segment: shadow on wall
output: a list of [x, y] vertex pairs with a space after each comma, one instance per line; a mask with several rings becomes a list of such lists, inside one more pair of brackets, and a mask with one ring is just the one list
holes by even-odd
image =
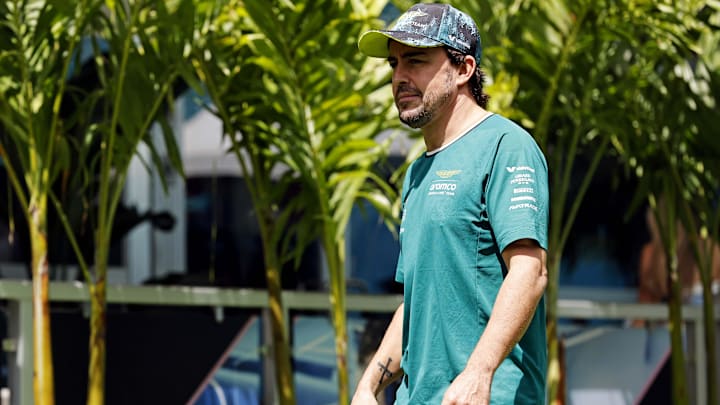
[[[188, 400], [237, 333], [256, 312], [225, 309], [222, 322], [218, 322], [210, 308], [184, 307], [164, 308], [149, 306], [109, 305], [107, 315], [108, 334], [107, 340], [106, 405], [134, 405], [183, 404]], [[53, 305], [51, 317], [53, 361], [55, 369], [56, 400], [58, 404], [82, 404], [86, 402], [89, 326], [88, 318], [84, 317], [80, 306], [75, 304]]]

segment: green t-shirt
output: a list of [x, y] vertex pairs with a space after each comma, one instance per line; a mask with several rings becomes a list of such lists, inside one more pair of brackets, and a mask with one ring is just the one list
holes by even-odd
[[[542, 152], [529, 134], [511, 121], [498, 115], [492, 115], [449, 145], [420, 157], [410, 167], [405, 177], [400, 235], [401, 248], [395, 280], [404, 284], [404, 310], [402, 367], [406, 374], [397, 393], [397, 404], [440, 404], [445, 391], [455, 377], [463, 370], [489, 319], [496, 296], [507, 271], [500, 254], [512, 242], [526, 238], [536, 240], [542, 248], [547, 249], [548, 194], [547, 165]], [[527, 332], [496, 371], [491, 390], [492, 404], [536, 404], [544, 402], [546, 362], [545, 307], [541, 301]]]

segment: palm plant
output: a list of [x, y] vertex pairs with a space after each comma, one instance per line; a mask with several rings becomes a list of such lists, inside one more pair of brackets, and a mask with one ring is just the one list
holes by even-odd
[[[190, 34], [175, 24], [179, 18], [193, 15], [188, 12], [189, 1], [177, 2], [170, 6], [133, 2], [108, 3], [87, 0], [75, 4], [40, 1], [3, 3], [2, 60], [2, 99], [0, 111], [4, 133], [0, 141], [0, 154], [29, 224], [32, 248], [35, 339], [35, 398], [37, 403], [53, 403], [52, 368], [49, 334], [47, 235], [48, 200], [53, 203], [88, 284], [91, 304], [90, 362], [88, 372], [88, 403], [104, 404], [107, 264], [113, 221], [131, 158], [142, 141], [154, 152], [155, 148], [148, 132], [151, 125], [160, 114], [178, 74], [183, 47]], [[97, 74], [99, 86], [90, 90], [72, 86], [66, 78], [77, 77], [82, 53], [91, 55], [90, 64]], [[92, 227], [94, 235], [92, 259], [78, 244], [78, 228]], [[174, 166], [179, 167], [179, 157], [170, 131], [165, 131], [165, 143]], [[76, 222], [77, 216], [67, 214], [78, 212], [78, 206], [83, 207], [87, 224]], [[61, 201], [78, 198], [85, 204], [65, 205]], [[164, 166], [155, 152], [155, 159], [147, 165]]]
[[33, 343], [34, 393], [36, 404], [54, 404], [53, 371], [50, 334], [49, 304], [48, 300], [49, 276], [47, 229], [48, 198], [53, 182], [70, 161], [68, 144], [64, 137], [66, 122], [61, 119], [61, 109], [66, 87], [65, 77], [70, 74], [74, 53], [88, 25], [91, 12], [82, 1], [75, 4], [49, 3], [42, 1], [9, 1], [0, 5], [1, 24], [0, 29], [0, 117], [2, 132], [0, 136], [0, 155], [28, 226], [32, 253], [31, 268], [33, 287]]
[[[564, 402], [564, 393], [558, 391], [562, 370], [559, 357], [560, 345], [557, 334], [557, 306], [559, 274], [563, 252], [582, 202], [601, 161], [610, 151], [609, 146], [624, 137], [637, 132], [637, 123], [645, 112], [631, 107], [634, 96], [650, 101], [650, 96], [643, 93], [647, 88], [638, 85], [654, 79], [656, 86], [665, 86], [664, 78], [643, 67], [658, 66], [660, 61], [677, 60], [689, 55], [695, 43], [686, 31], [694, 24], [692, 17], [698, 6], [692, 2], [673, 4], [625, 1], [554, 1], [550, 2], [528, 1], [492, 2], [482, 1], [474, 4], [462, 4], [477, 20], [485, 37], [485, 65], [494, 81], [487, 90], [498, 100], [492, 107], [515, 119], [531, 131], [547, 156], [550, 174], [551, 202], [548, 261], [549, 279], [547, 292], [549, 361], [548, 378], [549, 396], [555, 404]], [[581, 165], [578, 159], [582, 154], [588, 158], [587, 165]], [[650, 65], [637, 65], [637, 59], [652, 61]]]
[[[76, 143], [80, 156], [95, 156], [82, 164], [81, 172], [89, 181], [84, 183], [95, 203], [87, 214], [93, 233], [94, 248], [91, 268], [86, 264], [81, 251], [74, 247], [88, 284], [91, 306], [90, 333], [90, 362], [88, 372], [87, 404], [105, 404], [106, 313], [107, 277], [108, 260], [115, 214], [122, 195], [130, 163], [142, 143], [151, 151], [152, 161], [143, 163], [149, 168], [156, 167], [162, 179], [165, 167], [169, 165], [182, 173], [182, 165], [173, 134], [165, 114], [172, 102], [173, 88], [184, 73], [184, 53], [192, 37], [193, 7], [191, 0], [168, 3], [154, 3], [130, 1], [105, 4], [99, 1], [92, 4], [96, 10], [94, 30], [89, 38], [93, 56], [92, 62], [99, 78], [99, 86], [90, 97], [95, 103], [86, 106], [94, 117], [83, 130], [84, 143]], [[157, 151], [160, 143], [153, 138], [150, 129], [157, 121], [163, 136], [163, 142], [169, 158], [168, 162], [163, 161]], [[73, 235], [73, 228], [62, 214], [66, 233]], [[59, 213], [63, 211], [56, 198]]]
[[[663, 60], [637, 60], [651, 80], [645, 80], [643, 92], [648, 98], [628, 97], [628, 104], [645, 113], [636, 133], [618, 139], [616, 146], [630, 168], [640, 181], [636, 197], [637, 201], [648, 200], [658, 223], [667, 262], [670, 291], [669, 309], [672, 343], [673, 395], [674, 403], [688, 403], [688, 393], [686, 387], [681, 324], [682, 296], [677, 264], [677, 226], [685, 228], [702, 282], [703, 314], [707, 368], [706, 395], [707, 403], [717, 403], [718, 398], [715, 383], [717, 376], [714, 309], [711, 287], [712, 281], [713, 246], [717, 243], [719, 218], [717, 208], [720, 183], [718, 179], [720, 144], [711, 131], [714, 127], [716, 100], [713, 88], [718, 89], [718, 65], [712, 66], [712, 54], [695, 47], [692, 52], [682, 52], [680, 58], [667, 58]], [[699, 45], [705, 36], [713, 33], [703, 17], [709, 10], [700, 5], [683, 12], [693, 22], [675, 32], [675, 38], [700, 38]]]
[[385, 85], [389, 72], [359, 56], [355, 43], [358, 33], [371, 24], [384, 5], [381, 1], [264, 2], [254, 1], [217, 3], [210, 1], [204, 4], [206, 13], [198, 36], [204, 40], [193, 62], [212, 104], [207, 107], [223, 121], [225, 135], [231, 140], [250, 194], [260, 227], [272, 321], [275, 369], [281, 404], [294, 403], [287, 324], [281, 295], [280, 272], [284, 263], [298, 260], [310, 242], [319, 239], [323, 248], [329, 272], [340, 403], [347, 403], [349, 399], [346, 359], [347, 334], [345, 316], [345, 231], [353, 204], [359, 198], [366, 199], [382, 212], [389, 213], [393, 191], [374, 171], [374, 166], [382, 157], [386, 147], [373, 140], [382, 129], [390, 105], [389, 94], [377, 91]]

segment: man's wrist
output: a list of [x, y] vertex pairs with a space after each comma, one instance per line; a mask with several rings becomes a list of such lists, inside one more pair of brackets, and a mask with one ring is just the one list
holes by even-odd
[[484, 379], [486, 378], [490, 380], [492, 379], [495, 371], [495, 368], [485, 362], [476, 361], [478, 362], [468, 362], [465, 371], [473, 375], [477, 378]]
[[373, 382], [374, 378], [366, 376], [366, 378], [361, 379], [358, 384], [356, 391], [367, 392], [377, 396], [377, 392], [380, 388], [378, 382], [374, 380]]

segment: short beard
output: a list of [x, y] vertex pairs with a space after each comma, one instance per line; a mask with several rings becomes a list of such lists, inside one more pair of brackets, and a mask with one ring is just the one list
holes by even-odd
[[423, 95], [423, 100], [421, 105], [417, 107], [418, 111], [414, 112], [400, 112], [399, 117], [400, 121], [412, 128], [418, 129], [423, 127], [429, 123], [434, 117], [436, 113], [450, 98], [451, 94], [450, 90], [453, 84], [452, 80], [453, 76], [451, 70], [448, 70], [443, 88], [432, 91]]
[[433, 114], [423, 107], [421, 111], [415, 114], [405, 116], [401, 113], [399, 117], [400, 121], [412, 128], [418, 129], [426, 125], [433, 118]]

